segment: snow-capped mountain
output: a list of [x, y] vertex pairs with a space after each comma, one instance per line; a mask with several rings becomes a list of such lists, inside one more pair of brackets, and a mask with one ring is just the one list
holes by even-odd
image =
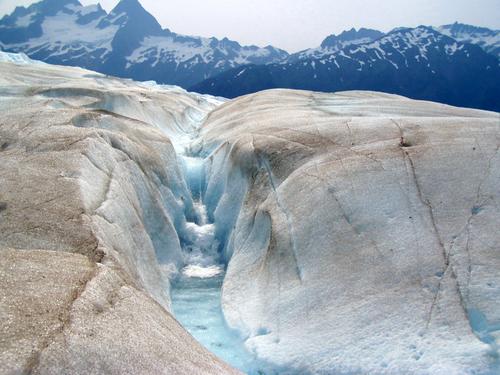
[[445, 25], [435, 28], [440, 32], [462, 42], [465, 42], [479, 45], [486, 51], [500, 58], [500, 30], [492, 30], [487, 28], [474, 26], [458, 23], [453, 23], [455, 24]]
[[314, 58], [321, 58], [339, 51], [348, 46], [369, 43], [378, 39], [384, 36], [384, 33], [377, 30], [362, 28], [357, 30], [353, 27], [350, 31], [345, 31], [338, 35], [333, 34], [329, 36], [322, 42], [320, 47], [308, 49], [291, 55], [285, 62], [293, 62], [299, 60], [304, 60]]
[[289, 56], [286, 52], [270, 46], [263, 48], [252, 46], [243, 46], [227, 39], [205, 38], [180, 35], [162, 28], [155, 18], [145, 10], [137, 0], [121, 0], [109, 14], [99, 5], [84, 6], [77, 0], [44, 0], [27, 7], [17, 7], [13, 13], [0, 20], [0, 47], [4, 50], [12, 52], [23, 52], [32, 58], [55, 64], [79, 66], [109, 74], [141, 80], [155, 80], [159, 82], [188, 86], [226, 70], [246, 64], [265, 64], [280, 61]]
[[430, 27], [421, 26], [416, 28], [401, 28], [393, 31], [377, 40], [362, 44], [353, 44], [318, 58], [301, 59], [297, 60], [292, 57], [286, 63], [272, 64], [265, 66], [248, 66], [230, 70], [193, 87], [195, 91], [229, 97], [233, 97], [270, 88], [292, 88], [322, 91], [333, 91], [358, 89], [380, 91], [399, 94], [419, 99], [433, 100], [455, 105], [500, 110], [500, 94], [498, 84], [500, 80], [499, 60], [476, 45], [461, 42], [440, 33]]
[[386, 34], [372, 29], [353, 29], [328, 36], [320, 46], [290, 55], [285, 51], [272, 47], [243, 46], [231, 40], [180, 35], [162, 27], [141, 5], [138, 0], [121, 0], [111, 12], [107, 13], [100, 5], [82, 6], [78, 0], [44, 0], [26, 8], [20, 7], [0, 20], [0, 49], [10, 52], [21, 52], [34, 59], [54, 64], [79, 66], [110, 75], [174, 85], [220, 96], [232, 97], [272, 87], [299, 88], [323, 91], [366, 89], [396, 93], [416, 98], [495, 110], [500, 107], [498, 93], [500, 45], [500, 31], [456, 23], [439, 27], [398, 28]]

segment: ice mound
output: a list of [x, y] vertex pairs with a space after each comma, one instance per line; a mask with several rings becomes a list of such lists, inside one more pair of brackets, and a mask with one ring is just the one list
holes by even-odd
[[83, 69], [36, 64], [22, 56], [0, 53], [0, 97], [0, 290], [2, 326], [2, 339], [0, 343], [0, 373], [75, 374], [115, 373], [120, 374], [234, 374], [238, 373], [196, 342], [171, 315], [170, 279], [185, 266], [179, 235], [185, 228], [188, 214], [193, 212], [193, 204], [171, 138], [197, 126], [190, 120], [203, 118], [215, 105], [193, 95], [178, 91], [140, 85], [131, 81], [111, 78]]
[[218, 238], [227, 238], [225, 252], [229, 262], [223, 288], [223, 311], [229, 325], [247, 338], [245, 345], [261, 358], [288, 369], [285, 373], [456, 374], [498, 374], [498, 349], [500, 313], [500, 234], [500, 214], [497, 208], [500, 197], [500, 119], [497, 113], [458, 108], [372, 92], [350, 92], [330, 94], [285, 90], [271, 90], [235, 99], [211, 112], [201, 131], [205, 153], [211, 155], [205, 200], [214, 216]]

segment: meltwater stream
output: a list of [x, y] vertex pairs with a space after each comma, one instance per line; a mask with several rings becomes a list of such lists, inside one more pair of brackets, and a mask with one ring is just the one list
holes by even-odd
[[173, 311], [176, 318], [200, 343], [217, 356], [234, 367], [248, 374], [273, 374], [263, 363], [257, 360], [254, 355], [245, 348], [243, 339], [234, 331], [229, 328], [225, 321], [221, 306], [221, 290], [224, 277], [224, 265], [220, 263], [219, 244], [215, 236], [215, 225], [209, 221], [206, 207], [203, 203], [203, 194], [205, 182], [205, 173], [204, 162], [202, 158], [181, 155], [182, 165], [187, 184], [193, 197], [195, 214], [192, 222], [187, 223], [182, 245], [184, 256], [184, 261], [186, 265], [178, 279], [172, 283], [171, 295]]
[[184, 274], [173, 287], [171, 295], [174, 312], [177, 319], [200, 343], [217, 356], [231, 365], [247, 373], [258, 374], [259, 370], [255, 357], [247, 351], [243, 344], [241, 337], [227, 327], [222, 312], [220, 303], [223, 274], [212, 277], [203, 278]]

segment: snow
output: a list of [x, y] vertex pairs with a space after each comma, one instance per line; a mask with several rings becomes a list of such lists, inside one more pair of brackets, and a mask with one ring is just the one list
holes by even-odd
[[100, 9], [99, 5], [95, 4], [96, 5], [90, 5], [83, 7], [79, 8], [79, 12], [80, 16], [85, 16], [89, 14], [94, 13], [100, 10]]
[[148, 61], [153, 67], [162, 62], [173, 61], [178, 64], [190, 60], [196, 56], [200, 56], [205, 63], [211, 62], [213, 58], [210, 46], [210, 39], [206, 38], [200, 38], [201, 46], [193, 42], [189, 43], [177, 43], [172, 36], [151, 36], [145, 38], [141, 43], [140, 47], [133, 51], [131, 55], [127, 57], [127, 61], [133, 64], [139, 64]]
[[266, 57], [270, 55], [271, 53], [269, 49], [265, 48], [258, 48], [257, 50], [247, 47], [243, 47], [239, 52], [239, 59], [242, 59], [243, 63], [247, 63], [251, 61], [249, 60], [254, 57]]
[[446, 25], [440, 27], [434, 28], [439, 32], [461, 42], [476, 44], [480, 46], [487, 51], [492, 51], [496, 48], [500, 48], [500, 32], [497, 30], [481, 30], [483, 29], [467, 31], [463, 30], [456, 32], [452, 32], [451, 27], [452, 29], [453, 25]]
[[89, 44], [101, 48], [105, 47], [111, 49], [111, 41], [119, 27], [115, 26], [109, 26], [103, 29], [97, 27], [101, 19], [92, 21], [90, 24], [84, 25], [77, 24], [78, 15], [74, 14], [69, 15], [61, 11], [57, 15], [51, 17], [47, 17], [42, 24], [43, 33], [41, 37], [33, 41], [32, 43], [40, 44], [44, 42], [60, 42], [64, 44], [79, 43]]
[[[386, 60], [397, 69], [399, 69], [398, 64], [389, 57], [395, 53], [386, 51], [391, 47], [395, 49], [398, 54], [402, 55], [405, 60], [405, 65], [408, 66], [408, 58], [407, 54], [410, 49], [416, 47], [420, 51], [416, 61], [421, 61], [421, 59], [427, 59], [427, 49], [433, 43], [437, 42], [440, 38], [432, 33], [426, 27], [421, 27], [413, 29], [402, 29], [401, 33], [393, 34], [389, 34], [378, 40], [372, 42], [368, 39], [363, 39], [357, 40], [352, 43], [346, 43], [344, 49], [336, 48], [321, 48], [311, 49], [301, 52], [295, 56], [299, 58], [319, 58], [328, 56], [328, 60], [340, 68], [336, 58], [341, 57], [352, 59], [358, 62], [361, 66], [365, 64], [364, 57], [374, 63], [377, 59], [382, 60]], [[451, 46], [447, 49], [448, 53], [455, 53], [453, 51], [462, 49], [463, 45]], [[358, 67], [358, 71], [363, 70]], [[306, 65], [307, 61], [302, 64]]]
[[[109, 26], [103, 29], [96, 27], [102, 19], [97, 19], [85, 25], [81, 25], [76, 22], [81, 14], [73, 11], [71, 15], [61, 11], [53, 16], [46, 17], [41, 26], [43, 34], [39, 37], [30, 39], [28, 42], [22, 43], [7, 47], [11, 48], [15, 46], [15, 50], [23, 50], [33, 54], [40, 50], [44, 49], [49, 51], [49, 57], [61, 56], [73, 52], [77, 52], [81, 50], [80, 55], [76, 54], [70, 57], [75, 58], [98, 49], [105, 49], [101, 57], [102, 58], [111, 51], [111, 42], [119, 26]], [[91, 11], [94, 7], [76, 7], [75, 10]], [[20, 21], [24, 24], [28, 23], [28, 18], [24, 18]]]
[[16, 20], [16, 27], [19, 27], [24, 28], [28, 27], [32, 24], [33, 20], [33, 19], [36, 15], [36, 13], [33, 13], [20, 17]]
[[[354, 46], [363, 44], [367, 44], [371, 42], [371, 38], [360, 38], [347, 41], [339, 41], [337, 45], [333, 46], [323, 47], [318, 47], [312, 48], [296, 53], [291, 57], [301, 60], [305, 60], [313, 58], [316, 59], [321, 59], [339, 53], [341, 50], [350, 46]], [[354, 54], [357, 50], [349, 52]]]
[[[457, 43], [453, 43], [453, 44], [445, 46], [445, 50], [446, 54], [450, 55], [454, 55], [457, 51], [458, 50], [460, 49]], [[462, 48], [463, 48], [463, 45], [459, 46]]]
[[[140, 46], [127, 57], [128, 65], [139, 64], [147, 62], [154, 67], [161, 63], [173, 62], [178, 65], [189, 62], [192, 65], [202, 62], [206, 64], [214, 63], [215, 59], [214, 51], [218, 51], [227, 56], [229, 55], [229, 51], [224, 47], [212, 47], [214, 39], [210, 38], [188, 37], [192, 40], [179, 42], [175, 40], [175, 36], [149, 36], [142, 41]], [[228, 58], [227, 63], [231, 66], [250, 64], [255, 57], [265, 57], [270, 55], [270, 50], [263, 48], [256, 49], [248, 47], [242, 47], [230, 52], [237, 53], [234, 57]], [[224, 66], [224, 61], [217, 61], [214, 66], [219, 67]]]
[[111, 24], [115, 24], [116, 23], [123, 18], [128, 18], [128, 17], [127, 13], [123, 12], [118, 14], [111, 13], [109, 14], [114, 16], [108, 20]]

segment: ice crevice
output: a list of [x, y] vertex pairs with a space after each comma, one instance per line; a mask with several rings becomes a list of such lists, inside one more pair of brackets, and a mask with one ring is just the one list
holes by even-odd
[[[243, 197], [246, 190], [244, 172], [232, 167], [231, 155], [238, 146], [224, 141], [209, 152], [200, 147], [198, 131], [205, 119], [186, 117], [186, 121], [191, 121], [190, 125], [183, 126], [183, 130], [192, 129], [172, 139], [177, 155], [177, 161], [190, 197], [186, 197], [184, 211], [185, 221], [176, 227], [182, 251], [183, 263], [179, 273], [172, 282], [170, 292], [174, 316], [200, 343], [216, 355], [238, 369], [248, 374], [275, 373], [271, 365], [257, 358], [256, 354], [245, 345], [246, 335], [229, 327], [222, 309], [222, 288], [228, 263], [231, 257], [231, 247], [232, 233], [241, 209]], [[241, 185], [233, 183], [240, 179]], [[228, 170], [232, 171], [226, 176]]]
[[[169, 186], [160, 196], [166, 216], [157, 215], [147, 222], [172, 219], [167, 226], [174, 231], [153, 232], [151, 236], [177, 241], [180, 261], [169, 276], [172, 314], [207, 349], [233, 366], [249, 374], [298, 373], [307, 355], [311, 369], [340, 369], [333, 364], [345, 363], [348, 370], [394, 368], [396, 361], [385, 360], [381, 365], [360, 357], [360, 364], [348, 361], [353, 355], [337, 343], [347, 341], [352, 329], [365, 341], [359, 354], [377, 352], [376, 337], [363, 325], [348, 316], [358, 307], [342, 305], [359, 294], [380, 313], [380, 320], [368, 323], [381, 335], [382, 324], [416, 309], [414, 320], [402, 330], [410, 335], [401, 340], [409, 349], [404, 349], [402, 369], [423, 368], [434, 360], [428, 344], [454, 318], [463, 323], [460, 333], [471, 336], [479, 349], [491, 347], [492, 356], [499, 352], [495, 341], [499, 330], [496, 317], [474, 293], [471, 274], [478, 261], [473, 252], [476, 227], [488, 209], [487, 190], [496, 155], [481, 155], [486, 166], [481, 169], [462, 218], [452, 225], [443, 220], [443, 199], [428, 180], [437, 170], [422, 150], [431, 142], [438, 158], [453, 159], [448, 153], [448, 138], [441, 139], [440, 129], [411, 124], [417, 119], [397, 115], [371, 119], [343, 116], [316, 124], [306, 116], [281, 120], [247, 107], [253, 105], [250, 97], [242, 115], [231, 112], [231, 102], [223, 109], [200, 111], [186, 110], [174, 118], [158, 117], [154, 125], [168, 136], [172, 150], [168, 172], [159, 177], [160, 186]], [[134, 160], [134, 146], [103, 136], [114, 147], [114, 154], [137, 163], [133, 168], [141, 170], [141, 160]], [[393, 298], [403, 292], [408, 304], [398, 302], [394, 311], [389, 311], [384, 299]], [[311, 208], [316, 218], [328, 217], [328, 224], [307, 222]], [[327, 332], [339, 332], [339, 337], [329, 338], [316, 321], [328, 322]], [[323, 285], [319, 280], [330, 280], [331, 271], [338, 285]], [[324, 340], [329, 352], [315, 345], [318, 337]], [[373, 310], [363, 306], [361, 316], [372, 316]], [[156, 179], [156, 166], [143, 180]], [[439, 173], [453, 169], [441, 161]], [[290, 368], [276, 368], [264, 359]], [[356, 278], [343, 268], [360, 273]], [[154, 248], [172, 249], [163, 243]], [[400, 333], [389, 333], [386, 342]], [[303, 328], [315, 328], [314, 335]], [[150, 215], [146, 209], [136, 214]], [[448, 331], [458, 332], [458, 324]], [[335, 359], [329, 358], [330, 352], [339, 356]], [[303, 329], [294, 332], [297, 324]], [[266, 101], [262, 111], [269, 109]], [[175, 126], [167, 125], [173, 118]], [[145, 123], [153, 123], [152, 116]]]

